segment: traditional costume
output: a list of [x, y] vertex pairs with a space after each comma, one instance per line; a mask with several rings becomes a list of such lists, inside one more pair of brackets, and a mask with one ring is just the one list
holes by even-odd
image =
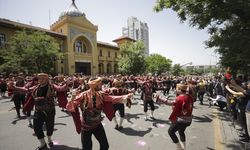
[[[118, 103], [113, 105], [114, 111], [115, 111], [114, 114], [113, 120], [115, 124], [115, 129], [121, 129], [123, 128], [122, 124], [124, 119], [125, 113], [125, 108], [123, 103]], [[116, 96], [128, 94], [128, 93], [132, 93], [134, 91], [129, 91], [129, 90], [123, 87], [123, 82], [116, 79], [115, 79], [112, 84], [113, 87], [109, 89], [109, 94], [112, 95], [116, 95]], [[115, 112], [118, 110], [120, 117], [119, 125], [118, 126], [117, 118]], [[128, 105], [129, 109], [131, 106], [132, 105]], [[129, 100], [130, 102], [130, 99]]]
[[55, 117], [55, 105], [54, 103], [55, 91], [64, 91], [68, 90], [67, 85], [62, 86], [58, 86], [54, 84], [50, 84], [49, 82], [49, 78], [48, 74], [43, 73], [39, 73], [41, 74], [38, 74], [38, 78], [39, 84], [29, 89], [25, 88], [21, 88], [15, 87], [15, 89], [25, 92], [31, 91], [31, 96], [32, 94], [33, 99], [29, 99], [29, 100], [25, 106], [27, 107], [25, 111], [29, 111], [29, 109], [32, 109], [32, 105], [35, 106], [35, 111], [33, 119], [34, 131], [38, 139], [39, 139], [40, 145], [37, 149], [38, 150], [42, 150], [47, 148], [47, 145], [44, 139], [44, 137], [43, 126], [45, 122], [47, 133], [49, 147], [53, 147], [53, 142], [51, 138], [52, 134], [53, 134]]
[[[25, 106], [24, 105], [25, 99], [25, 93], [20, 92], [15, 90], [13, 90], [13, 95], [12, 100], [14, 103], [18, 119], [19, 118], [21, 117], [20, 114], [21, 105]], [[20, 87], [24, 87], [25, 84], [24, 79], [25, 78], [19, 77], [16, 78], [16, 82], [15, 86]]]
[[[168, 100], [157, 97], [157, 101], [159, 101], [165, 104], [170, 105], [173, 107], [173, 110], [169, 118], [169, 119], [171, 122], [168, 132], [172, 140], [176, 145], [177, 146], [177, 150], [181, 150], [186, 149], [186, 140], [185, 133], [184, 133], [187, 127], [191, 125], [192, 120], [193, 102], [193, 97], [188, 94], [187, 93], [187, 86], [182, 84], [178, 84], [177, 89], [178, 96], [176, 98], [174, 102], [169, 102]], [[180, 136], [180, 139], [183, 145], [183, 147], [181, 144], [175, 133], [177, 131], [178, 131]]]
[[152, 82], [150, 81], [145, 81], [147, 82], [143, 83], [142, 88], [142, 96], [144, 107], [145, 118], [144, 118], [146, 122], [148, 119], [147, 111], [148, 109], [148, 105], [150, 105], [151, 109], [151, 113], [150, 118], [154, 120], [155, 119], [153, 115], [155, 108], [153, 98], [153, 89]]
[[[56, 91], [57, 101], [58, 101], [58, 105], [61, 109], [63, 112], [65, 108], [66, 110], [67, 100], [67, 93], [69, 90], [70, 89], [65, 89], [65, 91]], [[64, 76], [59, 76], [58, 78], [59, 84], [58, 84], [59, 86], [63, 86], [67, 83], [64, 82]]]
[[[111, 96], [101, 91], [100, 92], [102, 82], [101, 78], [93, 78], [89, 80], [88, 84], [90, 88], [90, 89], [79, 94], [75, 97], [74, 91], [73, 94], [73, 101], [68, 102], [67, 106], [67, 110], [71, 112], [76, 126], [77, 132], [79, 133], [81, 132], [82, 149], [87, 150], [91, 150], [92, 148], [92, 141], [91, 137], [93, 133], [100, 144], [100, 149], [102, 150], [106, 150], [110, 147], [109, 146], [105, 131], [101, 122], [103, 120], [103, 116], [101, 115], [101, 111], [102, 111], [106, 114], [110, 121], [112, 119], [114, 112], [112, 108], [112, 104], [118, 103], [122, 103], [126, 102], [128, 98], [133, 95], [113, 96]], [[80, 115], [78, 111], [79, 106], [82, 112], [82, 119], [80, 122]]]

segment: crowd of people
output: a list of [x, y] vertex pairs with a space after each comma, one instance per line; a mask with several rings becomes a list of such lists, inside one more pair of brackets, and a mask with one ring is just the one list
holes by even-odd
[[[10, 97], [14, 103], [16, 112], [18, 118], [22, 117], [20, 111], [28, 118], [28, 125], [33, 128], [36, 136], [40, 143], [38, 150], [42, 150], [54, 146], [52, 139], [55, 118], [56, 104], [60, 107], [62, 111], [66, 111], [72, 115], [77, 133], [81, 134], [82, 149], [87, 150], [92, 150], [92, 142], [91, 138], [93, 133], [100, 144], [100, 149], [105, 150], [110, 149], [104, 128], [102, 124], [103, 116], [101, 112], [104, 112], [109, 121], [113, 120], [115, 129], [122, 130], [125, 111], [125, 106], [131, 107], [134, 93], [139, 94], [143, 104], [144, 120], [155, 119], [154, 115], [155, 103], [169, 105], [173, 107], [172, 112], [169, 118], [171, 122], [168, 133], [178, 150], [186, 149], [186, 140], [185, 131], [187, 127], [191, 125], [192, 119], [193, 106], [196, 101], [202, 106], [205, 100], [204, 95], [208, 97], [209, 106], [218, 106], [220, 111], [224, 111], [231, 114], [232, 122], [240, 125], [241, 129], [240, 140], [246, 142], [250, 140], [247, 127], [246, 114], [250, 106], [250, 80], [241, 76], [234, 78], [228, 73], [221, 75], [211, 77], [199, 76], [187, 76], [177, 77], [162, 75], [157, 76], [137, 75], [139, 76], [105, 75], [87, 76], [79, 74], [75, 74], [71, 76], [65, 76], [61, 75], [53, 77], [45, 73], [35, 74], [29, 77], [19, 72], [19, 74], [0, 75], [0, 94], [2, 98]], [[176, 96], [174, 100], [169, 100], [168, 96], [171, 90], [175, 92]], [[47, 135], [47, 144], [44, 133], [42, 129], [45, 124]], [[119, 111], [119, 123], [116, 115], [115, 111]], [[148, 104], [150, 107], [150, 115], [148, 115]], [[175, 135], [178, 130], [180, 139]], [[34, 115], [30, 114], [34, 108]], [[31, 116], [33, 116], [33, 124], [31, 121]]]

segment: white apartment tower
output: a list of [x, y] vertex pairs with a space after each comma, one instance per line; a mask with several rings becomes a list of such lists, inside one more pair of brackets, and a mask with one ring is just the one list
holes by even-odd
[[147, 23], [139, 21], [136, 17], [129, 17], [127, 20], [127, 27], [123, 27], [123, 36], [127, 36], [137, 41], [142, 41], [144, 43], [145, 51], [145, 55], [148, 56], [149, 54], [149, 35]]

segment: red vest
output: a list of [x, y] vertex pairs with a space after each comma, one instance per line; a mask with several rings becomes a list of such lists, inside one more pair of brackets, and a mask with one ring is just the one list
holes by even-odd
[[171, 122], [176, 122], [178, 117], [188, 117], [192, 115], [193, 107], [193, 98], [189, 95], [179, 95], [176, 99], [174, 104], [173, 105], [173, 110], [169, 118]]

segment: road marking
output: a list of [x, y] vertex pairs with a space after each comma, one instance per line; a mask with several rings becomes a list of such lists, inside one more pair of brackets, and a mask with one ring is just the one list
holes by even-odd
[[213, 109], [213, 113], [215, 114], [215, 118], [213, 119], [214, 133], [214, 139], [215, 149], [217, 150], [221, 150], [225, 149], [223, 148], [223, 144], [222, 144], [223, 142], [221, 132], [220, 120], [218, 118], [218, 114], [217, 116], [218, 111], [217, 109]]

